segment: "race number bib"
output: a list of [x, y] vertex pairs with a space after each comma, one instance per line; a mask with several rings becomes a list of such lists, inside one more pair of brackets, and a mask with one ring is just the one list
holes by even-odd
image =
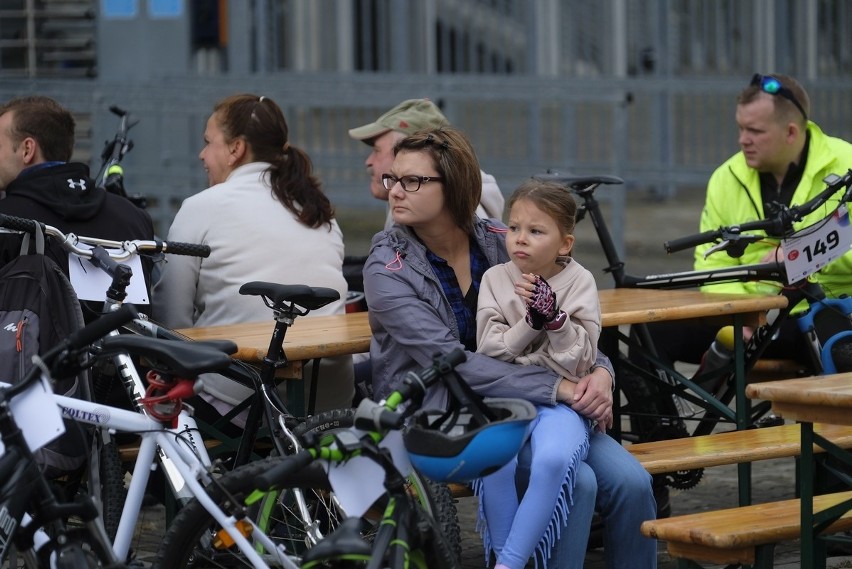
[[850, 223], [849, 213], [845, 205], [841, 205], [833, 215], [819, 223], [802, 229], [797, 232], [790, 238], [782, 241], [782, 249], [784, 253], [784, 262], [787, 274], [787, 285], [803, 279], [819, 270], [835, 259], [846, 253], [852, 244], [852, 227]]

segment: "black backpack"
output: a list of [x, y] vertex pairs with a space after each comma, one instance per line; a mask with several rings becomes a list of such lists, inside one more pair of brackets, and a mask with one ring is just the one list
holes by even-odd
[[[40, 228], [36, 230], [34, 254], [30, 252], [30, 237], [26, 233], [21, 250], [21, 254], [0, 269], [0, 381], [14, 383], [20, 380], [32, 366], [32, 356], [42, 353], [83, 326], [83, 315], [73, 287], [59, 266], [44, 254], [44, 237]], [[66, 433], [38, 451], [35, 456], [48, 478], [55, 478], [77, 471], [85, 464], [88, 449], [87, 438], [78, 423], [65, 419]], [[89, 398], [89, 378], [86, 371], [75, 376], [54, 378], [53, 388], [55, 393], [72, 397]]]

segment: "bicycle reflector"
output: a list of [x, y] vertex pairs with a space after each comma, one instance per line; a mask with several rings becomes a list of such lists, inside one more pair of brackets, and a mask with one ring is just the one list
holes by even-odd
[[423, 410], [416, 412], [402, 437], [413, 466], [426, 477], [439, 482], [466, 482], [492, 473], [510, 461], [518, 452], [526, 439], [529, 425], [536, 415], [535, 407], [525, 400], [501, 398], [484, 399], [483, 404], [495, 415], [493, 420], [483, 422], [464, 409], [447, 411], [435, 410]]

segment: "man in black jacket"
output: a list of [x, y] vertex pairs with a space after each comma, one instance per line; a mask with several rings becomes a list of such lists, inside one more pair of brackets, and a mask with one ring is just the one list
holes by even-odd
[[[72, 114], [51, 98], [40, 96], [28, 96], [10, 100], [0, 107], [0, 213], [37, 220], [57, 228], [62, 232], [117, 241], [154, 238], [153, 224], [149, 215], [125, 198], [106, 192], [91, 178], [87, 164], [70, 162], [73, 150], [75, 122]], [[0, 235], [0, 267], [20, 253], [21, 236]], [[58, 243], [49, 243], [45, 253], [68, 273], [68, 255]], [[150, 262], [144, 263], [146, 283], [150, 292]], [[92, 315], [86, 313], [86, 319], [90, 320]]]

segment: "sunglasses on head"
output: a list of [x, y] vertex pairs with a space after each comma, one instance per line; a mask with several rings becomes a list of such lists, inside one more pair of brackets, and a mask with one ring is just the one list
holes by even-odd
[[777, 78], [768, 75], [754, 74], [751, 81], [750, 86], [759, 86], [762, 92], [783, 97], [793, 103], [807, 121], [807, 114], [802, 106], [791, 91], [783, 86]]

